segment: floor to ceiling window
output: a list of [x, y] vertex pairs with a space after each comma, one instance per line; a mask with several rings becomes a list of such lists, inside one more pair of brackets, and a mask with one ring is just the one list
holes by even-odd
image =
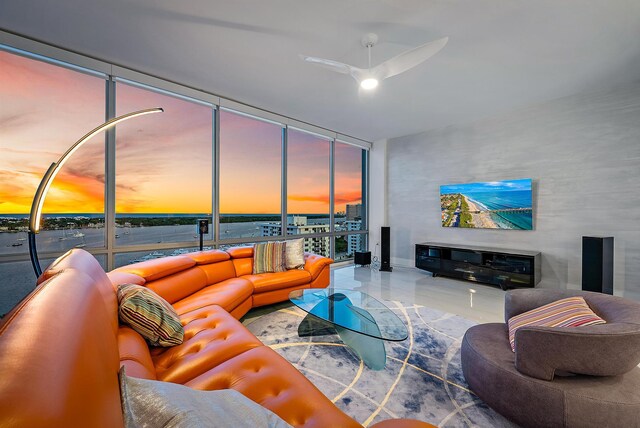
[[[57, 161], [68, 147], [90, 130], [105, 121], [105, 76], [90, 74], [13, 53], [0, 50], [0, 192], [0, 255], [26, 254], [28, 250], [27, 236], [28, 216], [36, 189], [43, 175], [51, 163]], [[104, 248], [104, 179], [105, 175], [104, 136], [96, 136], [75, 153], [55, 179], [44, 203], [44, 220], [37, 241], [44, 267], [46, 254], [60, 254], [71, 248]], [[29, 262], [0, 263], [0, 278], [10, 284], [9, 298], [0, 300], [0, 314], [4, 313], [36, 283], [33, 271]]]
[[[204, 240], [204, 248], [221, 248], [277, 239], [293, 239], [303, 234], [306, 251], [345, 260], [366, 247], [366, 150], [339, 140], [337, 134], [270, 113], [240, 105], [231, 109], [228, 102], [209, 94], [70, 53], [61, 54], [67, 63], [0, 45], [0, 279], [0, 315], [4, 314], [35, 286], [35, 277], [29, 261], [27, 235], [28, 215], [36, 188], [47, 167], [84, 134], [113, 116], [151, 107], [163, 107], [164, 113], [144, 116], [119, 124], [113, 131], [97, 135], [70, 158], [53, 183], [45, 202], [43, 228], [37, 239], [42, 268], [70, 248], [82, 248], [93, 253], [106, 270], [129, 263], [198, 250], [197, 219], [206, 218], [212, 222]], [[44, 49], [40, 43], [30, 42], [39, 53]], [[97, 67], [102, 73], [82, 67]]]
[[[366, 230], [366, 206], [363, 202], [366, 181], [363, 177], [363, 171], [366, 171], [366, 152], [361, 148], [336, 141], [334, 151], [334, 170], [335, 177], [334, 186], [335, 216], [336, 232], [348, 232]], [[363, 251], [366, 246], [364, 234], [346, 234], [335, 237], [335, 260], [344, 260], [353, 258], [355, 251]]]
[[[197, 244], [199, 237], [194, 226], [198, 218], [211, 218], [212, 209], [213, 121], [213, 107], [151, 90], [118, 82], [116, 88], [116, 115], [153, 107], [163, 107], [164, 113], [143, 116], [117, 126], [116, 133], [116, 225], [114, 230], [116, 247], [176, 242]], [[213, 239], [212, 228], [210, 228], [205, 240]], [[144, 258], [166, 253], [150, 252]], [[137, 254], [131, 253], [131, 261], [140, 259]]]
[[[331, 139], [292, 128], [288, 128], [287, 138], [287, 235], [312, 234], [330, 233], [330, 161]], [[327, 236], [305, 239], [305, 250], [319, 254], [330, 255], [330, 240]]]
[[283, 129], [282, 125], [222, 109], [220, 116], [219, 205], [220, 203], [219, 239], [250, 238], [281, 235], [281, 185], [282, 143]]

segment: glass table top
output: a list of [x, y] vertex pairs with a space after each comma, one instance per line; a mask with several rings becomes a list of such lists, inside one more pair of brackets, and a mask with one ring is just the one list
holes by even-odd
[[391, 341], [403, 341], [409, 336], [406, 326], [400, 318], [384, 304], [366, 293], [353, 290], [327, 288], [325, 289], [307, 289], [292, 291], [289, 295], [289, 300], [302, 310], [334, 325], [359, 333], [376, 338]]

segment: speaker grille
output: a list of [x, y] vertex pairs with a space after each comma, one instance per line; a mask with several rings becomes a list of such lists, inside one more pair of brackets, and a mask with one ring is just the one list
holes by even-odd
[[381, 227], [381, 266], [380, 271], [391, 271], [392, 269], [390, 263], [390, 227]]

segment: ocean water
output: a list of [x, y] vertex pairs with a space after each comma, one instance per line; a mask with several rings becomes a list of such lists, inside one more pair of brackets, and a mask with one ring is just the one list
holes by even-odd
[[[487, 192], [468, 192], [464, 194], [484, 208], [491, 210], [515, 208], [532, 208], [532, 194], [530, 190], [515, 190], [511, 191]], [[492, 220], [497, 223], [500, 228], [511, 229], [533, 230], [533, 220], [532, 211], [520, 213], [491, 213]]]

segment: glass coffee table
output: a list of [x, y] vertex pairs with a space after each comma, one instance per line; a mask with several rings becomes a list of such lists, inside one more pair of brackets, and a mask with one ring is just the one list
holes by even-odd
[[369, 368], [376, 370], [382, 370], [386, 363], [386, 353], [383, 341], [404, 341], [408, 336], [408, 331], [403, 321], [385, 305], [378, 300], [365, 293], [352, 290], [328, 288], [324, 289], [307, 289], [292, 291], [289, 295], [289, 300], [308, 314], [298, 326], [298, 333], [300, 337], [329, 335], [337, 333], [345, 344], [355, 351]]

